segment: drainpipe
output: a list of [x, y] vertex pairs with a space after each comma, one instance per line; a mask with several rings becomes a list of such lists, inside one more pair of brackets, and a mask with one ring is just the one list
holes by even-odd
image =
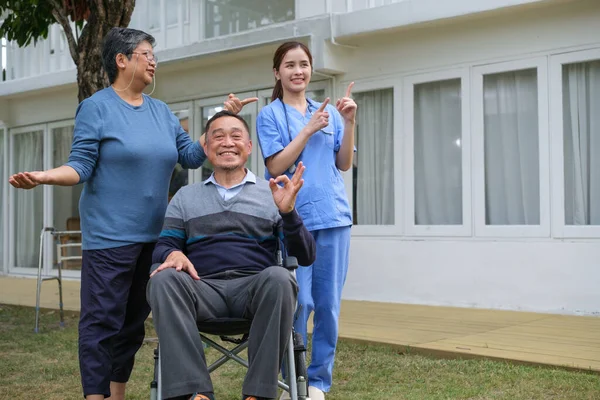
[[[334, 17], [332, 9], [332, 0], [326, 0], [326, 11], [329, 15], [330, 23], [330, 41], [333, 45], [342, 47], [353, 48], [357, 48], [357, 46], [346, 45], [338, 43], [335, 39], [334, 26]], [[351, 9], [351, 0], [346, 0], [346, 7], [349, 12]]]
[[[350, 48], [357, 48], [357, 46], [353, 46], [341, 44], [336, 42], [335, 38], [334, 19], [334, 15], [332, 9], [332, 0], [326, 0], [326, 11], [329, 15], [330, 25], [330, 43], [335, 46]], [[335, 99], [338, 95], [337, 88], [337, 76], [315, 71], [314, 74], [322, 76], [331, 79], [332, 85], [332, 96], [333, 98], [332, 102], [335, 106]], [[346, 0], [347, 10], [351, 10], [351, 0]]]

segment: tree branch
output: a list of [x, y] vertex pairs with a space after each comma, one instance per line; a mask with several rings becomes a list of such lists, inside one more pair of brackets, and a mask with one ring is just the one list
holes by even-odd
[[48, 0], [52, 7], [52, 14], [57, 22], [62, 26], [69, 46], [69, 50], [73, 60], [76, 65], [79, 65], [78, 59], [77, 40], [74, 35], [69, 21], [66, 11], [57, 0]]
[[96, 5], [97, 5], [98, 19], [103, 24], [106, 19], [106, 10], [104, 6], [103, 0], [99, 0], [95, 1]]
[[135, 6], [135, 0], [125, 0], [123, 7], [123, 13], [122, 18], [120, 22], [120, 26], [123, 27], [128, 27], [131, 21], [131, 17]]

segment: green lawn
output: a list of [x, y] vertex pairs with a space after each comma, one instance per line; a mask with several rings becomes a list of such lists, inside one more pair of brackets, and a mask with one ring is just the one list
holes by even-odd
[[[333, 387], [327, 400], [404, 399], [478, 399], [524, 399], [557, 400], [600, 399], [600, 376], [587, 372], [575, 372], [551, 368], [514, 365], [508, 363], [480, 360], [449, 360], [429, 358], [409, 353], [409, 349], [400, 349], [384, 345], [362, 344], [340, 341], [338, 351]], [[77, 313], [67, 313], [65, 330], [58, 328], [58, 312], [44, 310], [41, 320], [41, 333], [33, 334], [34, 310], [30, 308], [0, 305], [0, 399], [81, 399], [77, 352]], [[140, 350], [129, 386], [127, 399], [148, 399], [153, 367], [153, 343], [147, 343]], [[213, 375], [218, 400], [239, 400], [244, 370], [231, 363]], [[214, 360], [216, 351], [209, 348], [207, 357]], [[156, 336], [149, 323], [147, 337]]]

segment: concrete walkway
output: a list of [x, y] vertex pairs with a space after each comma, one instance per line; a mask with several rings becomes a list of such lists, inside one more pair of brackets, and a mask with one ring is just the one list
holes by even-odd
[[[385, 343], [401, 346], [411, 346], [411, 351], [448, 357], [480, 357], [536, 364], [551, 365], [600, 372], [600, 318], [492, 310], [352, 301], [343, 301], [340, 323], [340, 336], [347, 339]], [[11, 304], [35, 307], [36, 280], [29, 278], [0, 277], [0, 304]], [[63, 281], [64, 309], [79, 310], [79, 281]], [[42, 284], [41, 308], [58, 308], [58, 291], [56, 281], [47, 281]], [[32, 311], [32, 327], [34, 322]]]

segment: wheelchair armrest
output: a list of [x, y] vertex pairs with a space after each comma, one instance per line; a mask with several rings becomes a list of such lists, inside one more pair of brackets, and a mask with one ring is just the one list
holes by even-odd
[[285, 258], [284, 263], [284, 267], [289, 270], [294, 270], [298, 268], [299, 266], [297, 258], [292, 256], [289, 256]]

